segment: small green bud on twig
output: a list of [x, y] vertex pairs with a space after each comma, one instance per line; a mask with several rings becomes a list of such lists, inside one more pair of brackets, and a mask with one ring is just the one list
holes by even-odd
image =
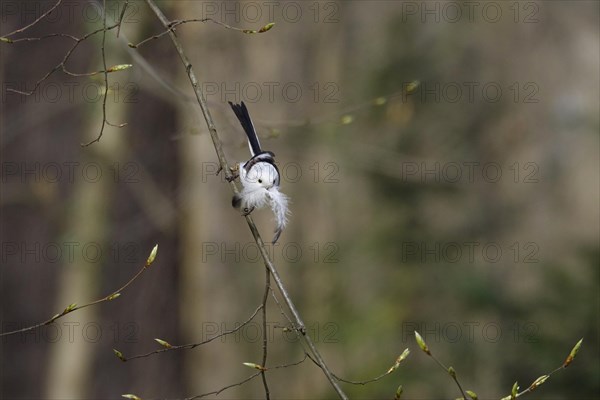
[[341, 117], [341, 124], [345, 125], [349, 125], [350, 124], [354, 121], [354, 117], [351, 115], [345, 115]]
[[410, 353], [410, 351], [407, 347], [398, 358], [396, 361], [396, 363], [400, 363], [406, 359]]
[[515, 382], [513, 386], [511, 391], [511, 395], [510, 397], [511, 399], [515, 399], [519, 390], [520, 386], [519, 388], [518, 382]]
[[173, 346], [167, 342], [161, 339], [155, 338], [154, 340], [164, 347], [168, 349], [172, 348]]
[[532, 391], [545, 382], [549, 377], [549, 375], [543, 375], [539, 377], [531, 384], [529, 389]]
[[401, 385], [399, 385], [395, 393], [395, 395], [394, 400], [400, 400], [403, 392], [403, 386]]
[[415, 337], [416, 341], [419, 346], [426, 354], [431, 355], [431, 353], [427, 345], [421, 336], [416, 330], [415, 332]]
[[473, 400], [478, 400], [478, 397], [476, 393], [470, 390], [467, 390], [465, 391], [467, 395], [469, 395], [472, 399]]
[[14, 42], [10, 39], [5, 37], [0, 37], [0, 42], [11, 43], [12, 43]]
[[451, 365], [448, 369], [448, 372], [451, 377], [456, 378], [456, 373], [453, 367]]
[[387, 103], [387, 99], [384, 97], [379, 97], [374, 100], [374, 104], [377, 106], [381, 106]]
[[124, 70], [131, 68], [134, 65], [130, 64], [120, 64], [108, 68], [106, 72], [110, 73]]
[[146, 267], [149, 267], [154, 261], [156, 257], [158, 249], [158, 244], [156, 244], [152, 250], [146, 262]]
[[128, 399], [135, 400], [142, 400], [142, 399], [134, 394], [122, 394], [121, 396]]
[[248, 367], [256, 369], [261, 371], [265, 371], [266, 370], [263, 366], [253, 363], [245, 362], [242, 364]]
[[111, 301], [117, 298], [122, 294], [120, 293], [114, 293], [107, 297], [108, 302], [109, 301]]
[[246, 34], [252, 34], [263, 33], [268, 31], [273, 28], [273, 26], [276, 24], [273, 22], [267, 24], [258, 30], [247, 29], [243, 29], [242, 32]]
[[77, 304], [75, 303], [73, 303], [69, 305], [64, 309], [63, 314], [66, 314], [72, 312], [77, 306]]
[[573, 348], [563, 364], [563, 367], [568, 367], [571, 363], [575, 358], [582, 344], [583, 339], [582, 337], [576, 344]]
[[418, 80], [414, 80], [408, 84], [406, 88], [406, 92], [409, 93], [413, 92], [420, 84], [420, 81]]
[[121, 352], [115, 349], [113, 349], [114, 354], [122, 361], [124, 362], [127, 361], [126, 359]]
[[258, 33], [262, 33], [266, 32], [270, 30], [274, 27], [275, 23], [274, 22], [270, 22], [258, 30]]
[[410, 351], [407, 347], [402, 353], [396, 360], [393, 366], [389, 368], [387, 372], [388, 374], [392, 372], [398, 368], [403, 361], [407, 358], [410, 353]]

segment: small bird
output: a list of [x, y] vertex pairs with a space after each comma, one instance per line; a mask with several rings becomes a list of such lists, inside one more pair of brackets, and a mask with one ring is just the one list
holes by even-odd
[[246, 134], [250, 151], [252, 157], [246, 162], [237, 164], [240, 181], [242, 185], [242, 190], [239, 195], [233, 195], [232, 204], [235, 208], [242, 209], [245, 215], [249, 214], [255, 209], [259, 209], [268, 205], [274, 213], [276, 225], [275, 233], [272, 243], [276, 243], [287, 223], [289, 213], [287, 196], [279, 191], [280, 181], [280, 174], [274, 159], [274, 153], [262, 150], [257, 134], [245, 103], [237, 104], [229, 103], [231, 107], [241, 124]]

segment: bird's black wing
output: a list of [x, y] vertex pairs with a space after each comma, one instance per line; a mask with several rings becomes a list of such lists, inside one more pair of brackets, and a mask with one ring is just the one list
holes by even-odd
[[249, 145], [253, 156], [262, 152], [258, 137], [250, 116], [247, 108], [244, 102], [241, 102], [241, 104], [234, 104], [230, 101], [229, 103], [232, 109], [236, 115], [242, 126], [248, 138]]

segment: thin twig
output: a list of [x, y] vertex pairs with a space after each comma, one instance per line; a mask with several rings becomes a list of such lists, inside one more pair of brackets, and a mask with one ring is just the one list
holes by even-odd
[[125, 0], [125, 4], [124, 5], [121, 13], [119, 18], [118, 25], [119, 26], [117, 29], [116, 37], [119, 38], [122, 22], [127, 8], [129, 3], [129, 0]]
[[[380, 375], [374, 378], [368, 380], [360, 381], [353, 381], [342, 378], [332, 372], [332, 374], [336, 380], [346, 383], [356, 385], [365, 385], [379, 380], [390, 374], [396, 370], [402, 360], [399, 358], [396, 362], [396, 364]], [[283, 308], [279, 302], [274, 292], [271, 289], [273, 299], [279, 307], [283, 316], [293, 325], [292, 321], [288, 317]], [[308, 357], [315, 365], [320, 366], [309, 354], [305, 352], [305, 357]], [[298, 336], [300, 337], [299, 332], [295, 331]], [[288, 329], [287, 327], [283, 329]]]
[[416, 331], [414, 331], [416, 341], [421, 350], [430, 357], [447, 373], [452, 377], [459, 389], [461, 393], [463, 399], [468, 400], [468, 398], [459, 381], [458, 381], [456, 373], [453, 367], [447, 367], [439, 360], [433, 355], [430, 349], [427, 345], [425, 341], [420, 334]]
[[291, 319], [286, 313], [283, 307], [279, 301], [275, 293], [271, 287], [271, 294], [275, 302], [278, 306], [283, 317], [289, 322], [290, 326], [292, 326], [293, 328], [294, 325]]
[[467, 400], [468, 398], [459, 381], [457, 377], [455, 371], [454, 373], [450, 373], [450, 369], [447, 367], [432, 354], [428, 354], [432, 357], [431, 358], [435, 360], [439, 366], [445, 370], [453, 379], [460, 391], [464, 399]]
[[43, 326], [48, 325], [68, 314], [81, 309], [98, 304], [116, 299], [120, 296], [122, 291], [129, 287], [141, 274], [147, 270], [154, 260], [156, 253], [157, 246], [151, 251], [151, 255], [143, 266], [130, 280], [118, 289], [112, 292], [106, 296], [97, 300], [78, 306], [76, 304], [72, 304], [66, 307], [61, 313], [57, 314], [45, 321], [32, 326], [12, 331], [0, 333], [0, 337], [23, 333], [34, 330]]
[[[394, 372], [399, 366], [401, 361], [403, 361], [405, 357], [401, 359], [399, 357], [395, 364], [387, 370], [387, 371], [376, 377], [368, 380], [360, 381], [354, 381], [345, 379], [338, 376], [334, 374], [333, 375], [336, 379], [342, 382], [354, 385], [366, 385], [373, 382], [378, 381], [388, 375]], [[308, 354], [306, 354], [311, 361], [316, 365], [319, 366], [317, 362]], [[408, 352], [405, 350], [406, 356], [408, 356]]]
[[563, 362], [562, 365], [556, 368], [552, 371], [547, 374], [543, 375], [539, 377], [533, 382], [524, 390], [520, 392], [518, 392], [519, 387], [517, 382], [515, 382], [512, 389], [511, 394], [502, 398], [501, 400], [513, 400], [527, 393], [531, 392], [536, 389], [547, 381], [551, 376], [560, 371], [568, 367], [573, 362], [579, 351], [583, 341], [582, 337], [575, 345], [572, 349], [569, 354]]
[[[86, 143], [82, 143], [81, 146], [86, 147], [96, 142], [99, 142], [103, 135], [107, 120], [106, 115], [106, 105], [108, 94], [109, 85], [106, 58], [105, 47], [107, 27], [106, 6], [106, 0], [103, 0], [102, 10], [103, 18], [103, 30], [101, 46], [102, 64], [103, 62], [104, 83], [105, 87], [102, 104], [102, 119], [100, 131], [96, 138]], [[120, 21], [117, 25], [120, 27]]]
[[30, 28], [35, 25], [47, 16], [53, 11], [61, 4], [62, 0], [58, 0], [54, 5], [53, 7], [52, 7], [31, 23], [23, 27], [16, 30], [5, 35], [1, 35], [2, 37], [7, 38], [15, 34], [20, 33]]
[[233, 384], [228, 385], [218, 390], [213, 391], [184, 399], [185, 400], [192, 400], [205, 397], [212, 395], [218, 395], [224, 391], [231, 388], [235, 387], [240, 386], [252, 380], [257, 377], [262, 373], [271, 370], [287, 368], [301, 364], [310, 356], [305, 352], [304, 358], [296, 362], [276, 366], [266, 369], [262, 370], [253, 374], [241, 381]]
[[[266, 266], [273, 277], [278, 288], [293, 316], [296, 323], [295, 327], [302, 335], [307, 345], [332, 386], [340, 398], [347, 399], [347, 395], [343, 391], [327, 366], [311, 338], [306, 332], [305, 326], [293, 302], [290, 297], [284, 284], [276, 268], [272, 262], [257, 228], [249, 214], [245, 218], [259, 249]], [[232, 174], [222, 148], [222, 144], [217, 132], [212, 116], [207, 106], [203, 92], [194, 72], [191, 64], [184, 52], [182, 45], [173, 31], [169, 30], [168, 34], [174, 45], [186, 70], [205, 120], [219, 160], [220, 166], [223, 170], [226, 178], [230, 178]], [[158, 7], [153, 0], [146, 0], [146, 3], [154, 13], [166, 29], [170, 30], [169, 21]], [[232, 178], [230, 184], [233, 192], [238, 193], [238, 190]]]
[[224, 27], [227, 29], [233, 30], [249, 34], [256, 33], [262, 33], [267, 31], [271, 28], [268, 27], [273, 25], [269, 24], [257, 31], [255, 30], [246, 29], [235, 27], [214, 19], [209, 17], [206, 18], [198, 18], [183, 20], [174, 20], [169, 22], [166, 30], [158, 34], [149, 37], [143, 40], [136, 44], [130, 43], [128, 47], [137, 48], [146, 43], [150, 41], [158, 39], [162, 37], [170, 32], [175, 32], [175, 27], [185, 24], [195, 22], [211, 22]]
[[343, 382], [354, 385], [366, 385], [370, 383], [378, 381], [383, 378], [389, 375], [393, 372], [393, 370], [389, 370], [374, 378], [368, 380], [360, 381], [355, 381], [349, 380], [339, 377], [338, 376], [334, 374], [334, 377], [340, 381]]
[[297, 365], [301, 364], [306, 361], [306, 359], [310, 357], [305, 351], [304, 356], [300, 361], [299, 359], [299, 361], [273, 367], [267, 369], [265, 370], [270, 370], [286, 368], [293, 366], [297, 366]]
[[[262, 301], [262, 314], [263, 336], [263, 356], [261, 366], [266, 369], [268, 346], [267, 318], [267, 303], [268, 297], [270, 290], [270, 271], [265, 267], [265, 289]], [[264, 368], [261, 372], [261, 376], [265, 392], [265, 398], [268, 400], [270, 399], [270, 394], [265, 372]]]
[[75, 50], [82, 42], [86, 40], [90, 37], [98, 33], [103, 32], [114, 29], [118, 26], [117, 24], [92, 31], [80, 38], [72, 37], [69, 35], [65, 35], [76, 42], [74, 44], [66, 53], [60, 63], [55, 66], [40, 79], [36, 83], [31, 91], [21, 91], [10, 88], [7, 88], [7, 91], [29, 96], [35, 93], [41, 84], [51, 76], [55, 72], [59, 70], [59, 69], [68, 74], [66, 71], [66, 64]]
[[[48, 71], [44, 76], [37, 81], [31, 91], [21, 91], [7, 87], [7, 91], [29, 96], [35, 93], [43, 82], [58, 70], [62, 70], [64, 74], [75, 77], [91, 76], [103, 73], [104, 87], [102, 103], [102, 121], [99, 134], [95, 139], [86, 143], [82, 143], [82, 146], [87, 146], [99, 141], [103, 134], [106, 125], [120, 128], [126, 126], [126, 123], [116, 124], [110, 123], [107, 119], [106, 107], [109, 89], [108, 74], [110, 72], [107, 67], [105, 46], [107, 31], [121, 27], [122, 19], [117, 23], [107, 27], [106, 0], [103, 0], [103, 27], [78, 38], [68, 34], [56, 33], [47, 35], [37, 38], [24, 38], [12, 40], [7, 37], [25, 30], [40, 21], [51, 12], [63, 1], [59, 0], [50, 10], [43, 14], [32, 23], [9, 34], [3, 37], [13, 43], [21, 41], [31, 41], [40, 40], [53, 37], [62, 37], [70, 39], [75, 42], [71, 48], [66, 52], [61, 62]], [[75, 73], [68, 70], [66, 65], [75, 50], [81, 43], [99, 32], [102, 32], [102, 42], [101, 47], [103, 67], [103, 71], [98, 71], [86, 73]]]
[[228, 389], [235, 387], [240, 386], [250, 381], [255, 378], [261, 374], [261, 372], [257, 372], [239, 382], [232, 384], [226, 386], [218, 390], [186, 398], [183, 400], [192, 400], [201, 398], [206, 397], [212, 395], [218, 395], [222, 392]]
[[12, 39], [10, 43], [16, 43], [24, 41], [28, 42], [33, 41], [39, 41], [45, 39], [57, 37], [65, 37], [75, 41], [79, 40], [80, 39], [72, 35], [63, 33], [51, 33], [53, 34], [48, 34], [38, 37], [28, 37], [16, 39]]
[[122, 361], [128, 361], [136, 359], [145, 358], [153, 355], [170, 351], [180, 350], [185, 349], [192, 349], [203, 345], [211, 342], [219, 338], [235, 333], [241, 329], [253, 320], [258, 313], [263, 307], [261, 304], [253, 313], [249, 318], [240, 325], [235, 328], [221, 333], [217, 335], [205, 340], [201, 342], [182, 345], [173, 346], [157, 350], [147, 353], [139, 355], [135, 355], [130, 357], [120, 357]]

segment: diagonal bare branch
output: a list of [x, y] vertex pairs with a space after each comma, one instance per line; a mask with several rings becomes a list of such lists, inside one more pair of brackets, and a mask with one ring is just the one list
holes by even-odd
[[260, 310], [264, 308], [262, 305], [257, 308], [249, 318], [241, 324], [235, 328], [221, 333], [210, 338], [200, 342], [187, 344], [183, 345], [169, 345], [167, 347], [153, 351], [148, 353], [126, 357], [121, 353], [120, 359], [123, 361], [128, 361], [136, 359], [145, 358], [157, 354], [172, 351], [188, 349], [193, 349], [200, 346], [207, 344], [217, 339], [237, 332], [253, 320]]
[[62, 2], [62, 0], [58, 0], [50, 9], [41, 15], [35, 20], [31, 23], [23, 27], [9, 33], [5, 35], [1, 35], [2, 37], [7, 38], [14, 35], [18, 33], [20, 33], [30, 28], [38, 23], [55, 10]]
[[43, 326], [48, 325], [68, 314], [87, 307], [114, 300], [120, 296], [122, 291], [126, 289], [146, 271], [153, 262], [156, 256], [158, 245], [156, 245], [153, 249], [144, 265], [142, 267], [130, 280], [118, 289], [114, 291], [102, 298], [79, 306], [75, 303], [68, 306], [60, 313], [57, 314], [47, 320], [29, 327], [7, 332], [0, 333], [0, 337], [23, 333], [34, 330]]
[[[294, 318], [296, 328], [301, 334], [319, 366], [340, 398], [344, 399], [348, 398], [329, 369], [315, 345], [311, 337], [307, 334], [304, 323], [288, 293], [286, 288], [275, 266], [271, 260], [264, 243], [253, 220], [250, 215], [246, 215], [245, 218], [257, 244], [266, 267], [271, 274], [286, 304], [290, 310]], [[219, 160], [220, 166], [224, 172], [226, 178], [231, 178], [232, 174], [222, 148], [222, 144], [217, 132], [212, 116], [208, 107], [200, 85], [191, 64], [184, 51], [181, 43], [173, 31], [169, 31], [169, 35], [176, 49], [185, 68], [195, 93], [199, 105], [208, 127], [209, 132]], [[146, 0], [146, 3], [154, 13], [160, 21], [165, 29], [169, 29], [170, 22], [153, 0]], [[230, 184], [235, 194], [239, 192], [232, 178]]]

